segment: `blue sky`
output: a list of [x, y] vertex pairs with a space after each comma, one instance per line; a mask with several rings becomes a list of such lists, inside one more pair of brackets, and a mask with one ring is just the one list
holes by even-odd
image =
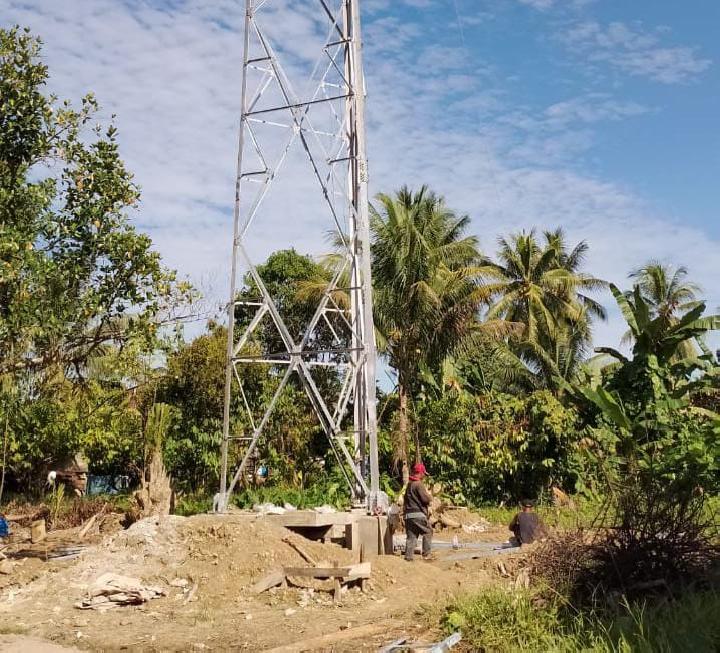
[[[704, 286], [712, 308], [720, 306], [720, 220], [717, 213], [720, 160], [720, 43], [720, 4], [714, 0], [445, 0], [363, 0], [368, 97], [371, 192], [391, 191], [402, 184], [429, 183], [457, 211], [469, 214], [485, 251], [493, 252], [497, 236], [522, 229], [563, 226], [573, 242], [584, 238], [590, 243], [589, 270], [622, 286], [630, 269], [651, 258], [688, 266], [694, 279]], [[219, 303], [226, 293], [240, 78], [242, 2], [231, 0], [0, 0], [0, 22], [27, 25], [43, 38], [54, 91], [73, 100], [93, 89], [104, 108], [104, 115], [117, 114], [122, 151], [143, 190], [143, 204], [132, 220], [150, 233], [167, 262], [189, 276]], [[289, 245], [316, 254], [326, 249], [313, 213], [287, 201], [268, 205], [277, 214], [258, 231], [254, 254], [259, 261], [272, 249]], [[267, 0], [266, 7], [273, 34], [286, 43], [281, 55], [300, 60], [311, 58], [310, 43], [318, 32], [316, 0]], [[597, 344], [616, 344], [624, 327], [615, 311], [609, 322], [597, 328]], [[285, 170], [287, 193], [311, 192], [306, 168]]]

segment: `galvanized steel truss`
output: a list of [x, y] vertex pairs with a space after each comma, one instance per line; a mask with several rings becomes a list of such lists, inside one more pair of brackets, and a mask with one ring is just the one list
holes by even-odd
[[[306, 4], [318, 10], [312, 19], [323, 22], [327, 30], [306, 92], [298, 96], [284, 60], [295, 44], [271, 38], [274, 25], [267, 14], [275, 0], [246, 0], [241, 104], [242, 108], [238, 152], [230, 292], [223, 426], [221, 486], [218, 505], [223, 510], [264, 435], [275, 406], [294, 372], [298, 375], [354, 496], [373, 509], [379, 491], [375, 380], [375, 351], [370, 266], [367, 163], [365, 146], [364, 93], [359, 0], [306, 0]], [[333, 226], [339, 246], [338, 263], [303, 334], [294, 338], [250, 256], [246, 240], [251, 228], [262, 228], [258, 213], [293, 148], [299, 146], [307, 157], [307, 173], [314, 178], [327, 210], [328, 226]], [[285, 368], [273, 396], [257, 420], [247, 399], [238, 365], [261, 364], [267, 371]], [[250, 355], [244, 350], [260, 324], [270, 319], [283, 343], [284, 351]], [[239, 393], [253, 433], [247, 437], [231, 434], [231, 407], [235, 391]], [[314, 371], [328, 368], [335, 371], [339, 394], [332, 401], [319, 390]], [[239, 270], [247, 271], [260, 294], [257, 301], [237, 300]], [[228, 448], [234, 438], [248, 445], [228, 484]], [[238, 308], [255, 312], [238, 337], [235, 318]], [[269, 129], [286, 130], [284, 145], [278, 148], [275, 136], [265, 141], [262, 132]], [[343, 430], [343, 422], [352, 403], [354, 428]], [[332, 344], [319, 349], [317, 333], [322, 329]], [[349, 305], [338, 299], [349, 296]]]

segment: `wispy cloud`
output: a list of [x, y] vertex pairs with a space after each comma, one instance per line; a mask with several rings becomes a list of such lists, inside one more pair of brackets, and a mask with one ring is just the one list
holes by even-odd
[[[484, 247], [491, 251], [496, 235], [523, 228], [563, 225], [573, 239], [587, 238], [591, 246], [590, 267], [599, 275], [624, 285], [626, 272], [651, 255], [673, 260], [692, 251], [694, 277], [712, 292], [712, 305], [720, 304], [716, 281], [720, 276], [719, 244], [697, 229], [685, 227], [662, 215], [622, 185], [581, 173], [573, 158], [591, 147], [598, 122], [636, 117], [649, 109], [637, 103], [603, 93], [562, 98], [537, 109], [512, 105], [490, 64], [462, 58], [462, 52], [436, 40], [416, 21], [400, 20], [384, 11], [365, 18], [371, 192], [391, 191], [404, 183], [430, 183], [455, 209], [471, 215]], [[45, 40], [44, 56], [52, 72], [53, 88], [62, 97], [76, 98], [92, 88], [109, 112], [117, 113], [122, 151], [143, 190], [143, 204], [134, 221], [150, 233], [166, 260], [199, 283], [210, 284], [213, 297], [224, 298], [228, 274], [239, 102], [242, 11], [234, 0], [180, 0], [168, 5], [110, 0], [74, 0], [71, 4], [37, 0], [6, 0], [4, 19], [29, 26]], [[294, 151], [268, 198], [266, 211], [249, 245], [257, 261], [274, 249], [293, 245], [304, 252], [319, 253], [327, 249], [316, 184], [301, 153]], [[320, 24], [305, 2], [268, 0], [271, 36], [284, 44], [281, 55], [297, 71], [314, 59]], [[615, 30], [576, 27], [567, 44], [593, 57], [598, 52], [646, 52], [657, 47], [658, 35], [633, 31], [623, 40]], [[600, 343], [613, 344], [623, 329], [616, 319], [597, 336]]]
[[648, 108], [636, 102], [619, 100], [606, 93], [591, 93], [585, 95], [556, 103], [550, 106], [545, 110], [544, 114], [548, 121], [559, 127], [577, 122], [586, 123], [594, 123], [608, 120], [615, 121], [648, 113]]
[[[363, 4], [363, 10], [366, 12], [373, 13], [390, 10], [390, 3], [386, 0], [366, 0]], [[417, 9], [428, 9], [437, 5], [439, 0], [395, 0], [399, 5]]]
[[622, 22], [613, 22], [607, 25], [602, 25], [595, 21], [578, 22], [562, 33], [561, 40], [574, 52], [586, 56], [589, 61], [597, 63], [604, 63], [631, 75], [644, 77], [667, 84], [675, 84], [693, 79], [710, 67], [711, 60], [698, 55], [696, 48], [685, 46], [664, 46], [662, 40], [668, 30], [661, 28], [649, 31], [639, 27], [633, 28]]
[[526, 5], [540, 11], [546, 11], [558, 7], [568, 7], [576, 9], [581, 8], [596, 1], [597, 0], [518, 0], [521, 4]]
[[519, 0], [520, 3], [531, 7], [535, 9], [541, 10], [545, 10], [549, 9], [554, 6], [556, 0]]

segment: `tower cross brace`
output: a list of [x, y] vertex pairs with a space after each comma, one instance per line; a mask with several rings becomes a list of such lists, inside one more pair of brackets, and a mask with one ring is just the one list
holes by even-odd
[[[234, 212], [221, 457], [220, 510], [224, 510], [235, 487], [243, 479], [257, 449], [269, 433], [270, 418], [293, 374], [297, 374], [355, 499], [374, 511], [379, 492], [376, 404], [376, 353], [372, 307], [367, 158], [365, 132], [365, 102], [359, 0], [304, 0], [316, 24], [324, 26], [323, 37], [318, 43], [317, 62], [308, 79], [292, 56], [294, 44], [287, 39], [273, 37], [276, 0], [245, 0], [241, 105]], [[319, 294], [312, 318], [299, 335], [293, 334], [254, 262], [248, 239], [253, 229], [263, 229], [263, 208], [292, 156], [298, 149], [307, 163], [306, 171], [322, 201], [327, 222], [334, 230], [337, 249], [330, 282]], [[242, 366], [256, 364], [279, 380], [269, 403], [254, 411], [243, 388]], [[279, 337], [283, 351], [257, 353], [248, 350], [257, 329], [269, 321]], [[246, 437], [233, 434], [232, 405], [238, 395], [252, 434]], [[238, 276], [243, 269], [260, 296], [255, 300], [237, 298]], [[247, 444], [238, 465], [230, 468], [229, 443], [235, 439]], [[332, 398], [317, 385], [318, 370], [330, 375], [338, 392]], [[249, 311], [253, 316], [241, 325], [238, 321], [237, 311]], [[353, 415], [351, 431], [345, 426], [350, 405]]]

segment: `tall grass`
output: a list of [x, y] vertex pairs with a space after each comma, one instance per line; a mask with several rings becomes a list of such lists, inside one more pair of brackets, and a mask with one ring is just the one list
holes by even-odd
[[465, 650], [490, 653], [539, 652], [577, 653], [673, 653], [678, 652], [709, 653], [720, 650], [720, 594], [712, 591], [685, 594], [670, 602], [654, 606], [621, 602], [614, 614], [578, 613], [561, 600], [550, 602], [531, 592], [519, 592], [493, 588], [480, 594], [461, 599], [450, 605], [441, 621], [448, 632], [462, 630]]

